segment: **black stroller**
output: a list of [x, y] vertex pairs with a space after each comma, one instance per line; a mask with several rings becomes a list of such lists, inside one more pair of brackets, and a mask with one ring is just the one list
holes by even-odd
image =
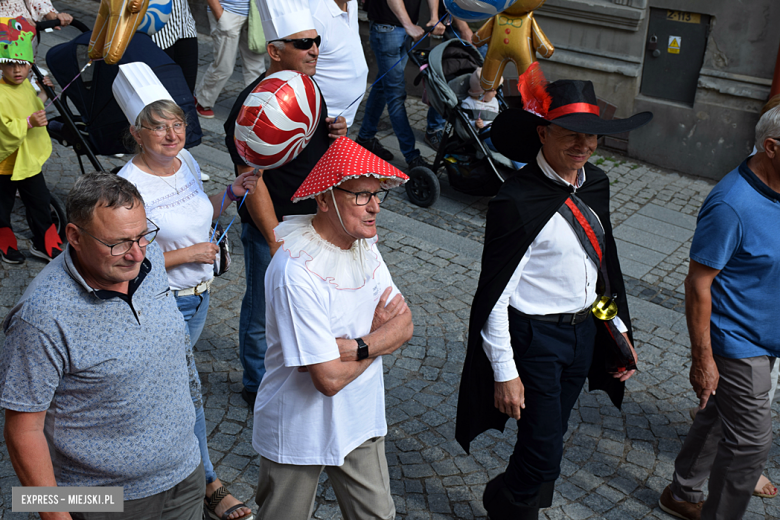
[[[81, 156], [86, 155], [95, 170], [103, 170], [97, 156], [133, 153], [125, 145], [124, 140], [129, 124], [113, 96], [112, 85], [121, 64], [139, 61], [148, 64], [168, 91], [175, 102], [184, 110], [188, 125], [185, 147], [190, 148], [201, 144], [202, 132], [195, 108], [195, 102], [179, 66], [144, 33], [137, 32], [130, 42], [120, 63], [116, 65], [108, 65], [101, 61], [96, 61], [89, 67], [63, 92], [62, 97], [55, 105], [60, 115], [51, 120], [62, 124], [50, 125], [50, 135], [64, 146], [73, 146], [83, 175], [85, 171]], [[71, 41], [52, 48], [46, 55], [47, 64], [60, 86], [68, 85], [88, 61], [87, 50], [91, 33], [83, 24], [77, 24], [83, 33]], [[77, 114], [71, 110], [70, 105], [75, 107]]]
[[[435, 203], [441, 193], [437, 173], [444, 166], [450, 183], [454, 189], [471, 195], [486, 196], [495, 195], [504, 180], [515, 172], [512, 162], [502, 155], [489, 149], [483, 142], [490, 134], [485, 132], [479, 133], [470, 123], [465, 109], [461, 107], [461, 102], [468, 96], [469, 80], [473, 72], [483, 61], [477, 49], [456, 39], [441, 44], [430, 50], [413, 50], [410, 54], [411, 59], [421, 70], [418, 80], [423, 78], [429, 103], [447, 121], [437, 154], [431, 168], [417, 167], [408, 172], [410, 179], [405, 186], [408, 197], [415, 204], [422, 207], [428, 207]], [[497, 96], [502, 111], [507, 106], [499, 88]], [[453, 67], [452, 60], [456, 60]]]

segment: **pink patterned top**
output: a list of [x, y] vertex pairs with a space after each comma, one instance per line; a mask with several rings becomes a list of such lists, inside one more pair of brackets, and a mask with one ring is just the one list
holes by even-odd
[[52, 11], [56, 13], [59, 12], [53, 6], [49, 0], [0, 0], [0, 17], [13, 17], [22, 16], [36, 22], [43, 20], [45, 15]]

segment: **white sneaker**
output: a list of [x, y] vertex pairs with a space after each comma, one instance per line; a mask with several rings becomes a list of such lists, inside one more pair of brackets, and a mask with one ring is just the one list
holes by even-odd
[[56, 247], [52, 249], [52, 256], [50, 256], [44, 251], [39, 250], [32, 244], [30, 244], [29, 252], [33, 255], [46, 261], [50, 262], [59, 255], [62, 251], [60, 248]]
[[201, 173], [201, 180], [205, 182], [210, 180], [210, 176], [202, 172]]

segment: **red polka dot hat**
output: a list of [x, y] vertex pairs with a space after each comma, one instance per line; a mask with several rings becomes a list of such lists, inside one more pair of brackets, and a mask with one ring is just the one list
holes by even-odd
[[314, 197], [350, 179], [366, 176], [373, 176], [382, 180], [382, 188], [393, 188], [404, 184], [409, 178], [406, 174], [377, 156], [347, 137], [343, 136], [337, 139], [320, 159], [293, 196], [291, 201], [296, 202]]

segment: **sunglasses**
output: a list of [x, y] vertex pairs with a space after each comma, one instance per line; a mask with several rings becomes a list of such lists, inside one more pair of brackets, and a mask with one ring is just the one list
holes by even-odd
[[318, 35], [316, 38], [310, 38], [288, 39], [284, 38], [284, 39], [271, 40], [274, 41], [280, 41], [286, 43], [292, 43], [295, 48], [301, 50], [307, 50], [311, 48], [315, 44], [320, 48], [321, 40], [321, 36]]

